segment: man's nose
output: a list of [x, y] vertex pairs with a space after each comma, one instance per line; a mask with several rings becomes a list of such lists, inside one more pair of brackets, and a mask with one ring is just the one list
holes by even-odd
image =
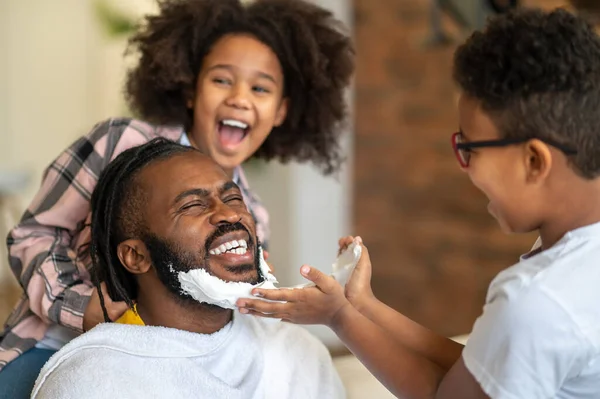
[[215, 226], [222, 224], [233, 224], [239, 222], [242, 218], [239, 212], [223, 203], [219, 203], [215, 208], [214, 213], [210, 217], [210, 223]]
[[251, 103], [249, 97], [248, 89], [241, 85], [241, 84], [234, 85], [226, 100], [226, 104], [234, 108], [245, 110], [251, 108]]

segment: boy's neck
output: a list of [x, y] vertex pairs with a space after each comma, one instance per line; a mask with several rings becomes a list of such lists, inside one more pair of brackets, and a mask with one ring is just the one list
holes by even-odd
[[565, 193], [559, 200], [553, 202], [553, 214], [555, 216], [540, 226], [539, 232], [542, 243], [542, 249], [548, 249], [558, 242], [567, 232], [589, 225], [600, 222], [600, 179], [593, 179], [579, 182], [561, 191]]

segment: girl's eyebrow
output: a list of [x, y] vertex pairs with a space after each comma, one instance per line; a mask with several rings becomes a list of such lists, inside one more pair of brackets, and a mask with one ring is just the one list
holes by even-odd
[[[209, 71], [217, 69], [224, 69], [231, 72], [235, 67], [235, 66], [228, 64], [217, 64], [212, 66], [207, 70]], [[276, 84], [277, 82], [275, 78], [269, 74], [258, 70], [257, 75], [260, 77], [271, 81]]]

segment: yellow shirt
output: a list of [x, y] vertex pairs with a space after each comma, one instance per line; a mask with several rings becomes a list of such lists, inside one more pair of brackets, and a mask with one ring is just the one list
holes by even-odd
[[128, 309], [117, 321], [116, 319], [116, 323], [122, 324], [139, 325], [144, 326], [145, 324], [144, 322], [139, 315], [137, 311], [137, 304], [136, 306], [135, 304], [133, 309]]

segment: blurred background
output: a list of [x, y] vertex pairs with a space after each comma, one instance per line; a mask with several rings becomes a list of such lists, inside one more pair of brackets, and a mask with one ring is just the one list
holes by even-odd
[[[452, 54], [457, 45], [474, 29], [481, 27], [489, 16], [514, 3], [508, 0], [313, 0], [333, 10], [348, 25], [357, 43], [357, 70], [354, 89], [349, 95], [353, 121], [343, 143], [349, 157], [345, 168], [336, 178], [323, 178], [309, 165], [250, 162], [246, 167], [251, 183], [270, 209], [272, 226], [271, 259], [284, 286], [301, 282], [297, 269], [306, 262], [329, 272], [337, 250], [337, 239], [346, 234], [361, 235], [370, 251], [373, 267], [373, 287], [377, 297], [420, 323], [448, 336], [468, 333], [476, 317], [481, 313], [488, 284], [497, 272], [515, 262], [535, 242], [536, 235], [508, 236], [502, 233], [486, 209], [487, 202], [458, 167], [450, 146], [450, 136], [457, 128], [456, 102], [458, 93], [451, 79]], [[129, 115], [120, 91], [126, 70], [133, 60], [123, 59], [127, 37], [141, 15], [156, 12], [155, 0], [0, 0], [0, 236], [5, 237], [37, 190], [45, 166], [80, 135], [86, 134], [95, 123], [107, 117]], [[20, 291], [6, 263], [5, 245], [0, 247], [0, 319], [4, 320]], [[568, 2], [558, 0], [520, 0], [519, 5], [552, 8]], [[327, 329], [311, 328], [335, 351], [342, 347]]]

